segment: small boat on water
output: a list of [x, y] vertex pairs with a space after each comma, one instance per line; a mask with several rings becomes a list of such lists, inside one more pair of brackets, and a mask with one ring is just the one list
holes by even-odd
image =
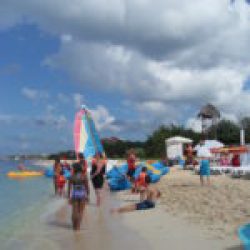
[[43, 172], [39, 171], [11, 171], [7, 173], [7, 176], [11, 178], [17, 178], [32, 177], [43, 176], [44, 174]]

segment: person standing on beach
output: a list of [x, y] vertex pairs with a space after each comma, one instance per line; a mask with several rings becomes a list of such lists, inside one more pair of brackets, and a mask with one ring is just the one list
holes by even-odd
[[[87, 179], [87, 183], [88, 181], [88, 177], [87, 172], [88, 164], [85, 158], [83, 153], [78, 153], [78, 157], [76, 158], [78, 158], [77, 162], [73, 163], [71, 170], [71, 175], [73, 176], [75, 172], [79, 170], [80, 168], [81, 170], [83, 175], [85, 175]], [[87, 200], [89, 200], [89, 184], [88, 187], [88, 193], [87, 191], [88, 195]]]
[[84, 158], [82, 154], [79, 154], [79, 161], [73, 165], [73, 168], [72, 175], [69, 179], [68, 184], [68, 194], [69, 202], [72, 206], [72, 221], [73, 229], [76, 230], [80, 230], [80, 227], [86, 203], [89, 199], [89, 187], [87, 174], [87, 170], [83, 168], [83, 162]]
[[204, 178], [206, 178], [207, 184], [210, 185], [210, 162], [208, 158], [202, 157], [200, 163], [200, 182], [202, 186], [205, 184]]
[[129, 180], [132, 184], [132, 192], [136, 191], [135, 190], [134, 175], [136, 168], [136, 154], [134, 149], [130, 149], [127, 154], [127, 161], [128, 169], [127, 176]]
[[91, 173], [90, 174], [93, 186], [95, 190], [96, 198], [96, 202], [97, 206], [100, 206], [101, 204], [102, 198], [102, 194], [104, 182], [104, 178], [106, 167], [107, 161], [105, 156], [104, 154], [102, 159], [102, 155], [99, 153], [98, 152], [92, 161]]
[[186, 156], [186, 160], [185, 165], [193, 165], [193, 148], [191, 143], [189, 144], [187, 144], [185, 151]]
[[58, 158], [56, 158], [55, 161], [53, 168], [54, 173], [53, 178], [54, 187], [55, 191], [55, 195], [59, 194], [58, 193], [58, 189], [57, 180], [60, 175], [61, 171], [62, 171], [62, 167], [60, 161], [60, 159]]

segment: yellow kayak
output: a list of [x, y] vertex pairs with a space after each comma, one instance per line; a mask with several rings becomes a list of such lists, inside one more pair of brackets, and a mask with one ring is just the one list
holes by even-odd
[[7, 173], [7, 176], [10, 177], [14, 178], [17, 177], [31, 177], [42, 176], [43, 174], [43, 172], [35, 171], [11, 171]]

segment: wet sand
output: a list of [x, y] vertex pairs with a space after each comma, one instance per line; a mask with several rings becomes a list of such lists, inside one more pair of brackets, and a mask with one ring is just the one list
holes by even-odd
[[28, 223], [23, 227], [23, 231], [10, 240], [4, 247], [5, 250], [57, 250], [72, 249], [76, 250], [80, 249], [91, 250], [106, 250], [119, 249], [123, 250], [132, 249], [141, 249], [150, 250], [144, 239], [133, 230], [124, 225], [122, 218], [118, 218], [114, 219], [110, 212], [110, 208], [121, 204], [114, 197], [114, 195], [106, 195], [106, 201], [101, 208], [97, 208], [94, 203], [94, 197], [91, 197], [90, 204], [86, 207], [86, 211], [83, 220], [82, 226], [80, 232], [75, 232], [72, 230], [71, 219], [71, 206], [67, 204], [66, 200], [55, 198], [46, 208], [44, 213], [40, 217]]
[[69, 249], [78, 250], [115, 250], [142, 249], [147, 250], [176, 249], [190, 249], [218, 250], [222, 249], [229, 250], [239, 250], [239, 241], [230, 239], [226, 239], [220, 240], [212, 237], [198, 227], [170, 214], [164, 211], [164, 206], [160, 205], [156, 208], [149, 211], [133, 212], [126, 214], [122, 214], [110, 215], [110, 208], [133, 202], [138, 201], [138, 195], [131, 195], [128, 191], [117, 194], [106, 195], [106, 201], [102, 208], [97, 208], [94, 203], [94, 197], [91, 197], [91, 201], [86, 210], [81, 229], [79, 232], [73, 232], [70, 219], [71, 213], [70, 206], [62, 199], [56, 199], [48, 206], [40, 217], [27, 224], [22, 232], [14, 239], [10, 240], [9, 244], [3, 249], [8, 250], [45, 250], [64, 250]]

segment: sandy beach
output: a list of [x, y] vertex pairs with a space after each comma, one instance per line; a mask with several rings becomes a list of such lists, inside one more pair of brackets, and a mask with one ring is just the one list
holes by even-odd
[[112, 250], [143, 249], [147, 250], [170, 249], [193, 249], [236, 250], [241, 249], [240, 242], [236, 234], [236, 230], [239, 225], [249, 220], [249, 194], [249, 182], [244, 180], [232, 179], [226, 176], [220, 176], [212, 177], [212, 185], [208, 187], [199, 187], [199, 177], [187, 171], [172, 169], [170, 174], [164, 177], [157, 185], [162, 190], [162, 197], [154, 210], [111, 215], [110, 208], [138, 201], [139, 197], [126, 191], [110, 195], [106, 190], [105, 198], [106, 202], [100, 209], [94, 205], [95, 198], [92, 194], [90, 205], [88, 205], [80, 232], [76, 233], [72, 231], [70, 216], [71, 210], [65, 199], [52, 198], [51, 202], [40, 216], [27, 224], [26, 229], [6, 245], [5, 250], [46, 249], [50, 250], [65, 249], [81, 249]]
[[233, 179], [229, 176], [223, 175], [215, 176], [211, 176], [211, 186], [207, 186], [201, 187], [199, 181], [199, 176], [190, 171], [185, 171], [177, 169], [172, 169], [171, 173], [163, 178], [159, 183], [158, 186], [162, 191], [163, 195], [161, 201], [162, 206], [166, 212], [174, 216], [180, 217], [192, 223], [198, 224], [205, 230], [214, 236], [222, 239], [226, 237], [236, 238], [236, 231], [239, 226], [250, 221], [250, 184], [249, 180], [239, 179]]

